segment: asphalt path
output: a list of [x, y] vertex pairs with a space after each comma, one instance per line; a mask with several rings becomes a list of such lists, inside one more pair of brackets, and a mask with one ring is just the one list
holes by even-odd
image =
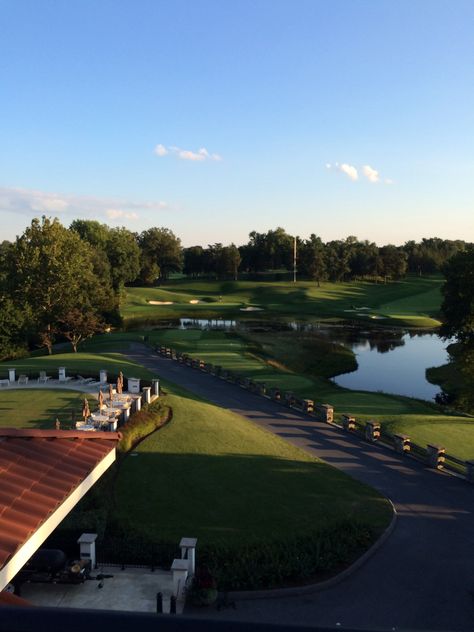
[[381, 445], [374, 445], [347, 433], [210, 375], [161, 357], [144, 346], [134, 345], [128, 356], [157, 374], [222, 407], [228, 408], [359, 480], [377, 489], [394, 503], [398, 516], [396, 526], [389, 538], [358, 570], [331, 588], [310, 594], [274, 599], [238, 600], [236, 609], [207, 610], [205, 617], [285, 624], [374, 629], [447, 630], [474, 630], [474, 488], [463, 480], [443, 472], [432, 470], [413, 459], [400, 456]]

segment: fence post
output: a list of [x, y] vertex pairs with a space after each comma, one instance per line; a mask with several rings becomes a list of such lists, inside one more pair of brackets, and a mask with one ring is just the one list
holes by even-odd
[[427, 444], [427, 457], [429, 466], [435, 469], [443, 469], [444, 465], [446, 450], [444, 447]]
[[365, 431], [365, 437], [368, 441], [372, 442], [376, 442], [380, 437], [380, 423], [375, 421], [371, 420], [366, 422]]
[[410, 452], [411, 448], [410, 439], [407, 435], [399, 434], [394, 434], [394, 446], [397, 453], [404, 454]]
[[355, 426], [356, 420], [354, 415], [348, 413], [344, 413], [343, 415], [342, 413], [342, 425], [344, 430], [347, 431], [355, 431]]

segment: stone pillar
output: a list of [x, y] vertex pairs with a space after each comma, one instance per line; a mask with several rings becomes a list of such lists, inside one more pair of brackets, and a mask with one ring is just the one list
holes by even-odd
[[188, 560], [188, 570], [190, 575], [194, 575], [195, 571], [195, 551], [197, 542], [197, 538], [187, 538], [183, 537], [180, 542], [181, 554], [181, 558]]
[[294, 402], [294, 396], [293, 392], [289, 391], [286, 391], [284, 394], [285, 404], [290, 407], [293, 406]]
[[159, 397], [160, 393], [159, 379], [153, 379], [152, 382], [152, 395]]
[[368, 441], [372, 442], [376, 442], [380, 437], [380, 423], [372, 420], [366, 422], [365, 431], [365, 437]]
[[314, 401], [309, 399], [304, 399], [303, 402], [303, 411], [307, 413], [313, 413], [314, 411]]
[[328, 423], [333, 422], [334, 416], [334, 410], [332, 406], [328, 404], [321, 404], [316, 406], [316, 414], [318, 421], [322, 421]]
[[59, 367], [58, 370], [58, 377], [59, 381], [66, 381], [66, 368], [64, 367]]
[[10, 383], [14, 383], [16, 380], [16, 375], [15, 371], [17, 371], [13, 368], [9, 368], [11, 369], [8, 369], [9, 377], [9, 381]]
[[100, 384], [106, 384], [108, 380], [107, 373], [107, 371], [103, 369], [101, 371], [100, 369], [100, 374], [99, 381], [100, 379]]
[[355, 429], [355, 423], [356, 421], [354, 416], [350, 414], [346, 413], [342, 415], [342, 425], [344, 430], [347, 431], [354, 431]]
[[185, 587], [186, 580], [188, 575], [188, 560], [180, 559], [174, 559], [171, 568], [172, 573], [173, 589], [173, 595], [178, 599], [180, 599]]
[[149, 404], [150, 404], [151, 400], [151, 387], [144, 387], [142, 390], [143, 395], [144, 403]]
[[404, 454], [411, 450], [410, 440], [407, 435], [399, 434], [394, 434], [394, 446], [397, 453]]
[[123, 407], [121, 415], [122, 421], [123, 424], [127, 423], [130, 417], [130, 406], [131, 405], [127, 404]]
[[139, 394], [140, 392], [140, 379], [138, 378], [129, 377], [127, 381], [128, 382], [127, 387], [128, 392], [132, 394]]
[[132, 401], [133, 412], [138, 412], [141, 410], [141, 406], [142, 400], [141, 396], [135, 397]]
[[97, 534], [93, 533], [83, 533], [77, 541], [80, 547], [80, 559], [90, 560], [91, 564], [91, 569], [94, 569], [96, 566], [96, 555], [95, 542], [98, 536]]
[[474, 460], [472, 460], [466, 462], [466, 479], [469, 483], [474, 484]]
[[446, 449], [444, 447], [433, 445], [427, 444], [427, 458], [429, 466], [435, 469], [443, 469], [445, 460]]

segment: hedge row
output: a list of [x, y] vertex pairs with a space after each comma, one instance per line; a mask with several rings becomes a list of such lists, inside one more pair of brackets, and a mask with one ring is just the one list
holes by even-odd
[[[200, 546], [198, 541], [197, 564], [206, 566], [217, 581], [219, 590], [247, 590], [269, 588], [318, 580], [350, 563], [376, 540], [376, 534], [369, 526], [347, 520], [304, 535], [289, 535], [285, 538], [258, 540], [244, 544], [226, 544], [214, 543]], [[146, 535], [124, 529], [123, 525], [108, 524], [106, 537], [100, 546], [100, 559], [119, 564], [136, 564], [169, 568], [173, 558], [178, 554], [177, 543], [154, 540]]]
[[162, 426], [169, 420], [171, 413], [170, 407], [163, 403], [162, 399], [157, 399], [139, 411], [131, 415], [127, 423], [120, 427], [122, 438], [118, 446], [118, 450], [123, 453], [130, 451], [139, 441], [153, 432]]

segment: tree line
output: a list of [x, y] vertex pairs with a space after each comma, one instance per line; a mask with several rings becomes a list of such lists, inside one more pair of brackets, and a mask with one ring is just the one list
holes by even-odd
[[204, 276], [220, 279], [228, 278], [237, 279], [240, 273], [253, 277], [269, 270], [292, 270], [296, 239], [298, 278], [311, 279], [318, 283], [325, 280], [342, 281], [361, 278], [378, 280], [397, 279], [409, 272], [424, 274], [441, 271], [447, 260], [455, 253], [465, 250], [466, 243], [435, 238], [408, 242], [403, 246], [388, 245], [380, 247], [370, 241], [360, 241], [355, 237], [325, 242], [313, 234], [306, 240], [290, 235], [282, 227], [263, 233], [251, 232], [247, 243], [240, 246], [219, 243], [183, 248], [180, 239], [169, 229], [157, 226], [137, 234], [123, 227], [113, 228], [94, 220], [74, 220], [68, 228], [55, 219], [43, 218], [34, 220], [14, 242], [3, 241], [0, 245], [0, 359], [11, 358], [34, 346], [46, 347], [51, 354], [53, 344], [60, 340], [68, 340], [75, 351], [81, 341], [111, 325], [120, 325], [120, 304], [125, 286], [130, 284], [151, 286], [165, 282], [173, 272], [181, 272], [193, 278]]

